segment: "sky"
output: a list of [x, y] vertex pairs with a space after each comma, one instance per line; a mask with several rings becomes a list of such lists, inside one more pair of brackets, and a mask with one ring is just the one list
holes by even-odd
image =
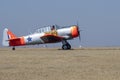
[[78, 46], [80, 45], [88, 47], [87, 46], [91, 47], [96, 46], [104, 46], [102, 47], [111, 46], [120, 46], [120, 4], [119, 6], [120, 0], [0, 0], [0, 46], [2, 46], [2, 41], [3, 29], [6, 28], [10, 29], [12, 32], [18, 36], [21, 36], [26, 35], [32, 32], [39, 27], [56, 24], [60, 26], [65, 26], [77, 24], [77, 20], [79, 23], [81, 31], [81, 37], [82, 38], [81, 43], [79, 43], [79, 42], [78, 38], [71, 41], [70, 40], [71, 45]]

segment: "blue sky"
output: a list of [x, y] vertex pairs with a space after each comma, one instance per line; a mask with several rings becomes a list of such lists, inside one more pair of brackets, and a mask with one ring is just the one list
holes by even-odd
[[[6, 27], [9, 29], [18, 36], [26, 35], [31, 32], [35, 29], [39, 27], [47, 26], [48, 25], [57, 24], [61, 26], [72, 25], [77, 23], [78, 20], [80, 25], [80, 27], [83, 31], [81, 32], [82, 42], [81, 40], [81, 45], [86, 46], [120, 46], [120, 4], [119, 6], [120, 0], [48, 0], [50, 1], [46, 0], [0, 0], [0, 44], [1, 46], [2, 40], [2, 33], [4, 28]], [[72, 41], [69, 42], [73, 45], [78, 45], [79, 42], [78, 39], [76, 39]]]

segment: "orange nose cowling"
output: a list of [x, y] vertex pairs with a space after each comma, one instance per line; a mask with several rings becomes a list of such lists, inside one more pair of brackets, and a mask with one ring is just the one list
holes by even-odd
[[79, 35], [78, 31], [78, 27], [76, 26], [72, 26], [71, 29], [71, 33], [73, 38], [80, 36]]

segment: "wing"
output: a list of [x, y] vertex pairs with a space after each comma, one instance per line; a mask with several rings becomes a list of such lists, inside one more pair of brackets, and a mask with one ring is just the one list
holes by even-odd
[[42, 40], [46, 43], [54, 43], [62, 41], [64, 38], [64, 37], [54, 35], [48, 34], [46, 35], [41, 37]]

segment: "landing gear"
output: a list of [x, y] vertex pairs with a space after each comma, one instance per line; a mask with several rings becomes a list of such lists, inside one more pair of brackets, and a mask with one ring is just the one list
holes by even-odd
[[71, 45], [69, 44], [65, 44], [67, 45], [63, 45], [62, 48], [64, 50], [66, 50], [71, 49]]
[[71, 45], [65, 40], [63, 40], [62, 43], [63, 44], [62, 47], [63, 50], [70, 50], [71, 49]]
[[13, 47], [12, 50], [15, 50], [15, 47]]

